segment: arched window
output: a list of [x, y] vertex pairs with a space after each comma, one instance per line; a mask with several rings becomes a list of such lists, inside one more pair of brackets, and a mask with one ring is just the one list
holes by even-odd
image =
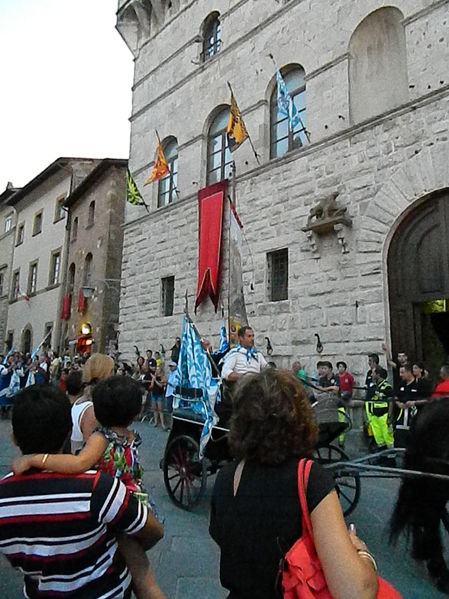
[[281, 73], [288, 91], [294, 103], [299, 117], [299, 121], [292, 131], [289, 125], [288, 117], [278, 109], [278, 86], [276, 84], [272, 93], [270, 103], [270, 157], [273, 158], [279, 157], [292, 150], [303, 146], [307, 141], [305, 126], [305, 120], [306, 116], [305, 107], [305, 74], [304, 70], [300, 65], [289, 67], [285, 67], [281, 69]]
[[87, 226], [93, 226], [95, 219], [95, 202], [96, 201], [92, 200], [89, 205], [88, 220]]
[[206, 18], [203, 24], [203, 46], [202, 57], [203, 63], [219, 52], [221, 48], [221, 24], [219, 18], [219, 14], [216, 10]]
[[368, 15], [357, 27], [352, 35], [349, 45], [349, 98], [351, 123], [357, 123], [387, 111], [408, 101], [409, 97], [406, 46], [406, 37], [403, 22], [404, 15], [399, 9], [391, 6], [380, 8]]
[[91, 253], [88, 253], [86, 256], [84, 265], [83, 280], [83, 286], [86, 287], [90, 287], [92, 282], [92, 265], [93, 257]]
[[77, 239], [78, 229], [78, 224], [79, 222], [78, 217], [75, 217], [72, 227], [72, 239], [73, 241]]
[[207, 155], [208, 159], [207, 174], [207, 183], [210, 184], [220, 181], [228, 177], [231, 171], [232, 157], [228, 145], [226, 131], [229, 114], [229, 107], [224, 107], [215, 117], [209, 129], [208, 140], [208, 148]]
[[159, 180], [158, 199], [158, 207], [164, 206], [170, 204], [176, 199], [177, 187], [178, 163], [178, 158], [177, 141], [175, 138], [171, 138], [167, 143], [163, 144], [164, 153], [169, 167], [169, 173]]

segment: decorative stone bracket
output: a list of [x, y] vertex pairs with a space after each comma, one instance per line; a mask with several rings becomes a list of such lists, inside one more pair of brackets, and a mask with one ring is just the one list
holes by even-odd
[[306, 233], [311, 249], [313, 257], [316, 259], [320, 258], [318, 243], [318, 237], [331, 233], [335, 233], [343, 254], [349, 253], [348, 245], [346, 237], [347, 229], [352, 226], [352, 220], [345, 214], [347, 209], [338, 206], [336, 202], [337, 193], [334, 193], [327, 198], [322, 200], [315, 206], [311, 208], [307, 222], [307, 226], [302, 228], [302, 231]]

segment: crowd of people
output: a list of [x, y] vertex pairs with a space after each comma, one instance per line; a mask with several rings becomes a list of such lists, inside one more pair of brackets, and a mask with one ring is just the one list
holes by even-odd
[[[166, 362], [161, 354], [149, 349], [132, 364], [101, 354], [71, 358], [44, 351], [38, 359], [12, 352], [1, 360], [0, 387], [14, 393], [12, 420], [14, 438], [23, 455], [12, 464], [14, 473], [0, 481], [0, 551], [24, 573], [26, 597], [45, 597], [49, 595], [91, 597], [109, 596], [129, 598], [132, 589], [138, 599], [164, 599], [145, 552], [164, 535], [156, 504], [144, 485], [139, 455], [140, 435], [131, 428], [134, 420], [147, 420], [165, 430], [169, 430], [180, 342], [177, 337]], [[339, 420], [343, 421], [356, 390], [365, 401], [367, 427], [378, 450], [407, 442], [405, 437], [429, 398], [443, 397], [449, 393], [449, 367], [441, 367], [441, 381], [434, 388], [422, 363], [411, 363], [402, 351], [394, 362], [387, 352], [387, 369], [381, 368], [379, 354], [369, 354], [365, 384], [358, 387], [344, 360], [337, 361], [335, 374], [330, 360], [319, 360], [316, 373], [309, 375], [298, 360], [287, 370], [279, 369], [255, 348], [253, 330], [248, 325], [239, 329], [235, 346], [218, 356], [205, 339], [203, 345], [232, 392], [232, 409], [229, 422], [229, 448], [234, 460], [220, 470], [214, 488], [211, 510], [210, 533], [221, 549], [220, 578], [231, 599], [276, 598], [285, 589], [287, 566], [283, 567], [310, 520], [314, 547], [323, 571], [313, 584], [326, 585], [334, 598], [400, 597], [376, 573], [376, 562], [363, 540], [346, 527], [331, 475], [309, 459], [317, 442], [318, 427], [313, 415], [313, 405], [331, 399]], [[298, 484], [302, 479], [304, 502], [298, 502]], [[338, 440], [342, 446], [345, 440], [342, 432]]]

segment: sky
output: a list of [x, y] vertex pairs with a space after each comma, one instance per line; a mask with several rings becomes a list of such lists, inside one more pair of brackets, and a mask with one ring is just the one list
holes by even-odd
[[16, 188], [23, 186], [60, 156], [127, 158], [129, 151], [129, 118], [131, 111], [133, 68], [133, 56], [115, 28], [118, 0], [0, 0], [0, 194], [10, 180]]

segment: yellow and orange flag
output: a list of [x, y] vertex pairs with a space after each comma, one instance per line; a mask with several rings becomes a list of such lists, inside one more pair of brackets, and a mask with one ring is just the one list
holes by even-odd
[[168, 164], [165, 156], [163, 150], [161, 142], [158, 136], [157, 156], [152, 169], [150, 176], [145, 180], [144, 185], [147, 185], [161, 178], [170, 172]]

